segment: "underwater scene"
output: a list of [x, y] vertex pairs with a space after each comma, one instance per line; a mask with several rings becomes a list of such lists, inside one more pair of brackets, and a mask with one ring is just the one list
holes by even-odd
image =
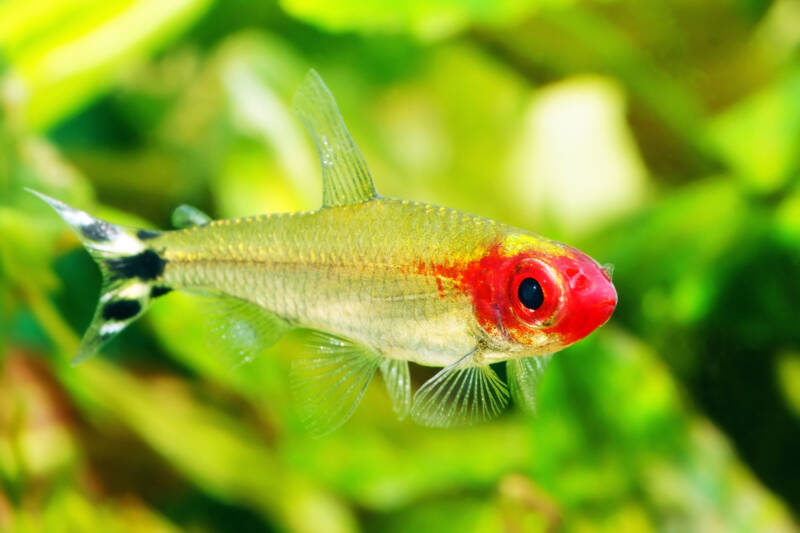
[[800, 4], [797, 0], [652, 0], [221, 1], [203, 0], [0, 0], [0, 532], [650, 532], [795, 532], [800, 528]]

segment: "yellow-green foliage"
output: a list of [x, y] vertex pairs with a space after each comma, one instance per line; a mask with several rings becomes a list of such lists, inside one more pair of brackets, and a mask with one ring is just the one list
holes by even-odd
[[[800, 503], [800, 425], [798, 421], [800, 378], [800, 13], [794, 0], [720, 0], [716, 2], [515, 0], [501, 1], [166, 1], [0, 0], [0, 531], [588, 531], [794, 531]], [[436, 430], [397, 421], [381, 383], [371, 385], [351, 422], [318, 441], [306, 436], [287, 392], [287, 366], [304, 339], [293, 334], [246, 366], [218, 358], [206, 346], [204, 317], [186, 294], [168, 294], [99, 357], [73, 368], [67, 364], [96, 304], [98, 270], [58, 218], [22, 188], [31, 187], [113, 221], [145, 227], [167, 227], [174, 206], [193, 203], [218, 218], [316, 207], [320, 200], [319, 169], [313, 147], [290, 110], [291, 94], [309, 67], [317, 68], [331, 87], [383, 195], [441, 204], [488, 217], [576, 245], [602, 262], [614, 263], [620, 305], [610, 324], [552, 360], [534, 419], [513, 408], [493, 423], [466, 429]], [[412, 369], [417, 388], [426, 370]]]

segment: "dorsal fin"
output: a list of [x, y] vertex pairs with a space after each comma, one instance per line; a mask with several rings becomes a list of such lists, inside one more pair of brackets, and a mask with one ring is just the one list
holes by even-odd
[[350, 135], [343, 120], [332, 95], [317, 72], [311, 69], [293, 99], [293, 109], [312, 136], [318, 152], [322, 169], [323, 193], [323, 207], [336, 206], [361, 203], [377, 196], [373, 181], [363, 156]]

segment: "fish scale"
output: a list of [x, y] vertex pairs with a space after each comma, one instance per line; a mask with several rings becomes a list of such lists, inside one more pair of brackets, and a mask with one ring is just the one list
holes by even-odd
[[[211, 290], [259, 304], [294, 323], [344, 336], [378, 347], [390, 357], [398, 355], [422, 364], [450, 364], [474, 346], [476, 324], [468, 294], [457, 290], [451, 279], [442, 290], [434, 275], [420, 268], [420, 264], [451, 264], [454, 258], [466, 262], [476, 259], [502, 233], [502, 226], [489, 224], [479, 217], [466, 217], [460, 212], [403, 201], [379, 198], [365, 203], [291, 215], [275, 215], [261, 220], [237, 219], [175, 232], [166, 232], [152, 242], [154, 247], [163, 248], [167, 264], [163, 280], [172, 288]], [[468, 233], [469, 239], [453, 238]]]

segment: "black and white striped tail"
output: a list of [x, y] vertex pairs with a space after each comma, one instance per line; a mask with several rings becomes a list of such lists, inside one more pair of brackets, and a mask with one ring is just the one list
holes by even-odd
[[99, 266], [103, 276], [103, 282], [99, 302], [92, 321], [81, 342], [78, 352], [72, 362], [77, 363], [93, 355], [105, 343], [144, 313], [153, 299], [171, 290], [160, 282], [166, 262], [152, 246], [160, 236], [159, 232], [123, 227], [95, 218], [88, 214], [38, 192], [28, 189], [55, 209], [76, 234]]

